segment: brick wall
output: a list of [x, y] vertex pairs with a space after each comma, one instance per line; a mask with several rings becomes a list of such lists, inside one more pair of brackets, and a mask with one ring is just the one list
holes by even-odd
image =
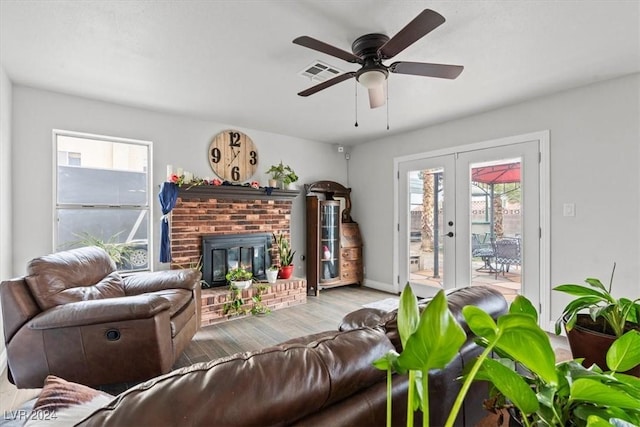
[[[171, 214], [171, 229], [170, 233], [172, 257], [171, 269], [197, 266], [201, 256], [202, 244], [201, 239], [203, 235], [254, 233], [284, 233], [286, 237], [290, 239], [290, 220], [292, 204], [292, 200], [273, 199], [265, 200], [233, 200], [209, 198], [186, 198], [178, 197], [176, 205]], [[276, 251], [272, 251], [272, 263], [278, 262]]]
[[[271, 285], [262, 296], [262, 303], [272, 311], [300, 304], [305, 304], [307, 299], [306, 280], [293, 278], [285, 280], [278, 280], [276, 284]], [[202, 293], [201, 325], [204, 326], [235, 318], [242, 317], [237, 315], [224, 313], [224, 304], [231, 300], [229, 288], [225, 287], [220, 288], [204, 289]], [[254, 284], [253, 286], [242, 291], [242, 297], [246, 304], [241, 307], [245, 310], [250, 310], [253, 305], [251, 298], [258, 293]]]

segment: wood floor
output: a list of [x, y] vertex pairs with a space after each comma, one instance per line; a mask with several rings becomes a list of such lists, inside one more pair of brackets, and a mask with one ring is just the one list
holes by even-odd
[[[322, 290], [319, 297], [309, 297], [306, 304], [275, 311], [270, 314], [262, 316], [251, 316], [204, 327], [199, 330], [173, 368], [177, 368], [245, 351], [253, 351], [297, 337], [328, 330], [336, 330], [343, 316], [352, 311], [359, 309], [362, 305], [395, 296], [390, 294], [371, 289], [353, 286]], [[0, 414], [16, 408], [39, 393], [39, 389], [19, 390], [9, 383], [4, 371], [0, 380]], [[567, 342], [563, 337], [550, 336], [559, 361], [569, 356]], [[100, 389], [115, 395], [135, 384], [120, 384], [111, 386], [105, 386]]]

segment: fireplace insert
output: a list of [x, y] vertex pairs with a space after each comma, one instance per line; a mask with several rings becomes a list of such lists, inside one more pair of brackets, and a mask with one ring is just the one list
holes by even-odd
[[254, 278], [261, 280], [266, 280], [266, 270], [271, 263], [270, 250], [272, 246], [272, 235], [268, 233], [254, 233], [250, 234], [212, 235], [202, 237], [202, 266], [203, 279], [212, 287], [226, 286], [225, 277], [229, 269], [241, 267], [253, 273]]

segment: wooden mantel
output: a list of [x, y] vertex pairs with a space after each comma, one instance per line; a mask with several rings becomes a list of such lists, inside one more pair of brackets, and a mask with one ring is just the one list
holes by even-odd
[[221, 199], [244, 200], [276, 200], [293, 199], [299, 195], [301, 191], [295, 190], [285, 190], [273, 188], [271, 194], [267, 194], [267, 190], [263, 187], [256, 189], [249, 186], [229, 185], [222, 185], [218, 186], [212, 185], [199, 185], [191, 187], [184, 185], [178, 188], [178, 196], [184, 200], [193, 199]]

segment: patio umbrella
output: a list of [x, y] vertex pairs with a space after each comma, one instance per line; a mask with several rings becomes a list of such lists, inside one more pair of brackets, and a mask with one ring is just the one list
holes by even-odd
[[495, 184], [500, 184], [520, 182], [521, 178], [521, 164], [519, 161], [478, 167], [472, 168], [471, 175], [471, 182], [488, 184], [490, 189], [491, 210], [490, 213], [490, 230], [492, 239], [494, 235], [495, 213], [494, 201], [495, 195], [494, 188]]

